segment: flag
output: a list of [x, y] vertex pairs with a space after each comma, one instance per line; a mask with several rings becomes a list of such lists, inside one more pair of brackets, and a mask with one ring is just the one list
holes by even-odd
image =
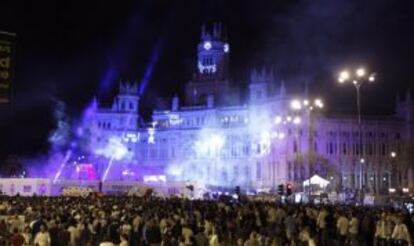
[[6, 103], [10, 103], [11, 99], [11, 87], [13, 75], [13, 71], [14, 59], [13, 55], [14, 51], [14, 46], [15, 34], [0, 31], [0, 104]]

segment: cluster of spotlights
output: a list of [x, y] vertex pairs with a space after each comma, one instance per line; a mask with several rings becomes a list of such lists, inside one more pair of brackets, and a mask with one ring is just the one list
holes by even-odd
[[299, 116], [292, 116], [288, 115], [290, 116], [276, 116], [274, 122], [276, 125], [283, 124], [285, 125], [289, 123], [298, 124], [300, 124], [302, 120]]
[[321, 109], [324, 107], [324, 103], [323, 102], [320, 98], [317, 98], [312, 101], [306, 99], [304, 100], [300, 100], [296, 99], [291, 101], [290, 105], [291, 109], [295, 110], [308, 109], [313, 110], [314, 108]]
[[339, 75], [338, 80], [339, 83], [344, 83], [350, 81], [352, 81], [353, 84], [357, 84], [362, 80], [366, 80], [369, 82], [374, 82], [375, 80], [375, 75], [374, 73], [370, 74], [368, 74], [366, 70], [363, 68], [357, 68], [353, 73], [347, 70], [342, 71]]

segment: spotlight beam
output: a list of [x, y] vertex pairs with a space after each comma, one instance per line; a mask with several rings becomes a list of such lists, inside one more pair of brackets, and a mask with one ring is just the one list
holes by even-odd
[[60, 177], [63, 170], [66, 164], [70, 158], [72, 154], [72, 151], [70, 150], [69, 149], [66, 153], [64, 158], [59, 169], [54, 178], [53, 181], [54, 185], [57, 182]]

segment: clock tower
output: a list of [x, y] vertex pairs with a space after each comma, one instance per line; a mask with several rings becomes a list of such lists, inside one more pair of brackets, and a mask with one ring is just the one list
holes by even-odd
[[228, 74], [229, 76], [228, 68], [230, 47], [226, 40], [221, 23], [214, 23], [211, 31], [203, 25], [201, 32], [200, 42], [197, 46], [197, 58], [194, 70], [193, 79], [186, 85], [186, 95], [187, 103], [195, 105], [205, 104], [208, 96], [213, 96], [216, 101], [220, 104], [225, 103], [225, 96], [229, 89]]

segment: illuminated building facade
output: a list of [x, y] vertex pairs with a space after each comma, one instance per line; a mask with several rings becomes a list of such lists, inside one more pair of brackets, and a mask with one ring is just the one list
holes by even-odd
[[[292, 101], [303, 96], [288, 93], [283, 82], [275, 79], [273, 73], [264, 69], [251, 71], [248, 98], [241, 100], [237, 89], [231, 88], [228, 68], [230, 48], [223, 34], [219, 23], [210, 31], [203, 27], [196, 60], [194, 76], [185, 88], [185, 100], [173, 96], [170, 110], [154, 110], [151, 122], [143, 123], [139, 115], [139, 96], [137, 84], [121, 82], [119, 92], [111, 108], [101, 108], [95, 100], [87, 119], [90, 130], [90, 144], [95, 153], [105, 153], [110, 160], [106, 172], [113, 180], [127, 172], [136, 179], [141, 179], [146, 175], [165, 176], [168, 181], [192, 182], [217, 187], [233, 187], [238, 185], [246, 188], [271, 189], [288, 182], [300, 187], [303, 182], [315, 173], [330, 181], [330, 188], [336, 190], [343, 188], [358, 188], [361, 174], [364, 185], [369, 192], [387, 192], [390, 187], [414, 189], [414, 175], [409, 148], [413, 142], [413, 104], [408, 93], [404, 101], [397, 100], [396, 114], [373, 118], [364, 118], [362, 128], [362, 145], [360, 145], [359, 128], [354, 116], [346, 117], [328, 116], [316, 108], [292, 108]], [[310, 98], [306, 105], [314, 103]], [[393, 151], [397, 156], [391, 157]]]

